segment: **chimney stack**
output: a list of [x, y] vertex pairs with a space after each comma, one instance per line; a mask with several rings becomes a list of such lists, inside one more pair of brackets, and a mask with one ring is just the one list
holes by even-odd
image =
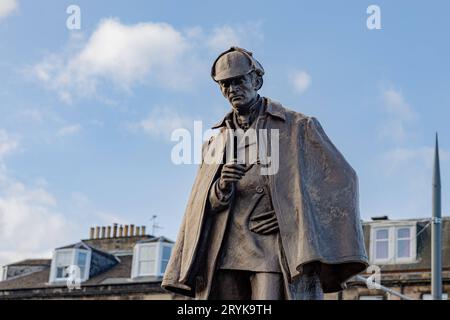
[[111, 239], [125, 237], [135, 237], [146, 236], [146, 226], [142, 225], [143, 226], [137, 226], [133, 224], [127, 225], [118, 225], [118, 223], [114, 223], [113, 225], [105, 226], [100, 226], [90, 227], [89, 235], [89, 239]]

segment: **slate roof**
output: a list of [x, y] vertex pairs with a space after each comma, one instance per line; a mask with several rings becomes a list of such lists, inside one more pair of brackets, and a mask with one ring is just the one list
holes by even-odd
[[[111, 284], [129, 284], [147, 282], [161, 282], [162, 278], [160, 277], [142, 277], [131, 280], [132, 255], [127, 256], [122, 256], [118, 258], [120, 262], [112, 268], [93, 277], [82, 283], [82, 286], [93, 286]], [[29, 289], [63, 287], [67, 287], [64, 282], [60, 283], [50, 284], [48, 283], [50, 271], [50, 263], [47, 268], [43, 270], [19, 277], [2, 281], [0, 283], [0, 290]]]
[[51, 259], [25, 259], [27, 260], [18, 261], [20, 262], [11, 263], [5, 266], [50, 266], [51, 264]]

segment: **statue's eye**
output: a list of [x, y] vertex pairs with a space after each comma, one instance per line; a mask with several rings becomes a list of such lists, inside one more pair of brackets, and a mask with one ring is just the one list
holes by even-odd
[[220, 84], [223, 88], [228, 88], [230, 86], [230, 82], [226, 81], [221, 81]]
[[236, 85], [241, 85], [245, 83], [246, 83], [247, 79], [244, 77], [240, 77], [236, 79], [235, 82]]

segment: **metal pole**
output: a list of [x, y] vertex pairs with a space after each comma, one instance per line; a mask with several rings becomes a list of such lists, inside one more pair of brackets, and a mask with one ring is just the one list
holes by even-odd
[[[415, 300], [412, 298], [407, 296], [393, 290], [380, 284], [377, 284], [378, 288], [377, 289], [381, 290], [384, 292], [386, 292], [399, 297], [404, 300]], [[362, 282], [367, 284], [367, 281], [368, 279], [362, 276], [358, 275], [356, 277], [355, 275], [355, 280]]]
[[432, 199], [433, 203], [432, 206], [433, 210], [432, 215], [432, 262], [432, 295], [434, 300], [442, 300], [442, 228], [441, 205], [441, 189], [440, 168], [439, 159], [438, 136], [436, 132], [436, 134], [434, 164], [433, 181], [433, 194]]

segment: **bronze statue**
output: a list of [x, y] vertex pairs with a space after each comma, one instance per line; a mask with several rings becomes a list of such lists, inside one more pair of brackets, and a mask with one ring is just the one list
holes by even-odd
[[[272, 99], [259, 96], [258, 91], [263, 85], [264, 69], [248, 50], [233, 47], [217, 57], [210, 74], [233, 109], [215, 127], [221, 132], [203, 145], [203, 158], [211, 150], [221, 161], [202, 162], [195, 181], [175, 246], [162, 282], [162, 287], [173, 292], [200, 299], [323, 299], [323, 293], [341, 291], [346, 280], [368, 267], [359, 214], [357, 175], [329, 139], [316, 119], [288, 109]], [[253, 130], [276, 130], [280, 165], [274, 174], [262, 174], [262, 161], [236, 161], [236, 141], [230, 144], [232, 130], [247, 132]], [[246, 142], [239, 147], [244, 154], [254, 142]], [[232, 147], [234, 152], [232, 159], [226, 157]]]

